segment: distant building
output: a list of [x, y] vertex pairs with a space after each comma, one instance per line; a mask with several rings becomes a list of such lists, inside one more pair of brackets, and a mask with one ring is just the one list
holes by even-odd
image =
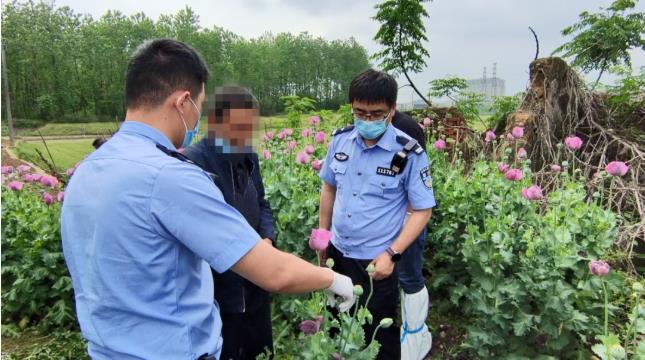
[[496, 62], [493, 66], [493, 70], [492, 77], [487, 77], [486, 68], [484, 66], [483, 77], [478, 79], [468, 80], [467, 79], [468, 87], [467, 91], [484, 95], [485, 97], [485, 104], [489, 105], [493, 102], [493, 98], [499, 96], [505, 96], [505, 80], [497, 77], [496, 70]]
[[427, 104], [422, 100], [416, 100], [415, 98], [414, 103], [409, 102], [405, 103], [397, 103], [397, 109], [401, 111], [409, 111], [415, 109], [423, 109], [427, 108]]

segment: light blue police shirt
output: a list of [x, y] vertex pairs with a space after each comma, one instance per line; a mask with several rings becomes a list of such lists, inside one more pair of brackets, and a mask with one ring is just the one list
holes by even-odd
[[260, 237], [234, 208], [226, 204], [221, 193], [207, 174], [197, 167], [169, 156], [156, 147], [157, 143], [174, 150], [172, 143], [159, 131], [142, 123], [126, 121], [112, 138], [83, 161], [72, 177], [67, 187], [61, 215], [61, 232], [65, 259], [73, 281], [78, 319], [83, 335], [88, 341], [88, 353], [94, 359], [195, 359], [204, 354], [219, 356], [222, 344], [220, 311], [214, 300], [213, 282], [209, 265], [219, 272], [228, 270], [255, 245]]
[[417, 154], [411, 151], [408, 155], [408, 162], [402, 173], [394, 175], [389, 169], [394, 154], [404, 148], [396, 141], [397, 136], [410, 137], [390, 124], [376, 145], [368, 147], [356, 129], [335, 136], [327, 154], [320, 177], [327, 183], [336, 188], [336, 195], [333, 207], [332, 226], [332, 244], [347, 257], [357, 259], [372, 259], [382, 253], [395, 241], [403, 226], [408, 202], [415, 211], [435, 207], [434, 197], [428, 159], [426, 153]]

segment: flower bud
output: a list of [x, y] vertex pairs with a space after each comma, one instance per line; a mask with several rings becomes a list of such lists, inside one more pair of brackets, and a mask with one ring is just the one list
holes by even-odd
[[353, 293], [358, 296], [364, 295], [363, 294], [363, 289], [361, 285], [355, 285], [353, 288]]
[[393, 319], [391, 318], [383, 318], [380, 322], [380, 326], [383, 328], [388, 328], [393, 325]]
[[332, 267], [333, 269], [334, 264], [335, 264], [333, 259], [332, 258], [328, 258], [326, 261], [326, 266], [331, 269]]
[[375, 268], [373, 264], [369, 264], [367, 268], [366, 269], [367, 273], [370, 274], [374, 273], [375, 272]]

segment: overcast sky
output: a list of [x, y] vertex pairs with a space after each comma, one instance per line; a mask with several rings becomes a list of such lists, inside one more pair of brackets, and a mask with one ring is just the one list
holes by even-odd
[[[532, 26], [538, 34], [540, 45], [540, 56], [547, 56], [566, 40], [559, 34], [563, 28], [576, 22], [580, 13], [585, 10], [594, 12], [611, 4], [610, 0], [436, 0], [425, 5], [430, 17], [424, 20], [429, 41], [426, 46], [430, 53], [425, 72], [411, 76], [413, 81], [426, 93], [429, 81], [449, 75], [455, 75], [469, 79], [481, 77], [485, 66], [490, 78], [493, 64], [497, 62], [497, 75], [506, 81], [506, 95], [511, 95], [526, 88], [528, 80], [528, 66], [535, 53], [535, 43], [527, 26]], [[55, 2], [59, 6], [68, 6], [77, 12], [89, 14], [96, 18], [110, 9], [115, 9], [129, 15], [141, 11], [155, 20], [161, 14], [172, 14], [188, 5], [199, 15], [202, 27], [220, 26], [246, 38], [256, 37], [268, 31], [275, 33], [284, 32], [298, 33], [303, 31], [331, 40], [353, 37], [372, 54], [381, 48], [373, 39], [380, 25], [372, 19], [376, 12], [374, 6], [378, 1], [370, 0], [193, 0], [187, 3], [155, 0], [116, 0], [108, 1], [60, 0]], [[645, 52], [639, 50], [632, 53], [634, 69], [645, 66]], [[399, 102], [410, 102], [411, 92], [407, 87], [400, 90]], [[642, 2], [637, 5], [638, 11], [645, 11], [645, 6]], [[603, 77], [604, 81], [611, 82], [611, 77]], [[589, 74], [588, 79], [595, 79], [594, 74]], [[401, 78], [400, 85], [406, 83]]]

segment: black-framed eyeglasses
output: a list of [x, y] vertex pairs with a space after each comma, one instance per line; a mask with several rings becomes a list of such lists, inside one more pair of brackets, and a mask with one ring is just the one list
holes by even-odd
[[352, 109], [352, 114], [356, 117], [362, 120], [368, 120], [382, 119], [386, 117], [390, 114], [391, 110], [378, 110], [372, 111], [370, 112], [359, 109]]

